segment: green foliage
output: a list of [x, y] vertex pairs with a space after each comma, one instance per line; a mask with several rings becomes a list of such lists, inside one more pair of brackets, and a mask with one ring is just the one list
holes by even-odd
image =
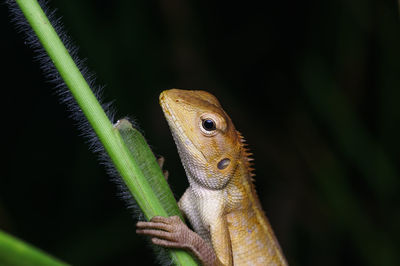
[[7, 266], [58, 266], [69, 265], [63, 262], [62, 262], [48, 254], [16, 238], [9, 235], [4, 232], [0, 231], [0, 265]]

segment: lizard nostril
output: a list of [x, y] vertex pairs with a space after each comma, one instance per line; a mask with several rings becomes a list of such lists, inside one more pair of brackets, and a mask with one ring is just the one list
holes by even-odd
[[230, 163], [230, 159], [229, 158], [225, 158], [223, 159], [220, 161], [219, 161], [217, 165], [218, 169], [222, 170], [226, 168], [227, 168]]

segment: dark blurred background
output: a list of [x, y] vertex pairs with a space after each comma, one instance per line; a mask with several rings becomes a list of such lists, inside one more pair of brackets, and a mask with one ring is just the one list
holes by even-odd
[[[118, 118], [129, 115], [138, 121], [155, 153], [167, 157], [166, 167], [170, 172], [169, 181], [178, 199], [188, 185], [167, 125], [158, 104], [158, 95], [164, 89], [174, 87], [204, 89], [216, 95], [250, 145], [256, 159], [256, 183], [260, 198], [290, 265], [400, 265], [400, 197], [399, 193], [400, 117], [400, 60], [399, 11], [396, 1], [339, 0], [335, 1], [241, 1], [237, 2], [166, 0], [159, 1], [137, 0], [112, 1], [52, 0], [49, 7], [57, 9], [70, 36], [80, 48], [80, 57], [87, 58], [87, 66], [97, 74], [98, 84], [105, 84], [105, 100], [114, 100]], [[154, 264], [153, 254], [142, 238], [137, 236], [131, 213], [117, 195], [117, 189], [98, 162], [97, 156], [91, 153], [63, 105], [59, 103], [52, 87], [44, 78], [28, 47], [9, 21], [7, 7], [1, 4], [1, 103], [3, 118], [3, 156], [0, 183], [0, 228], [74, 265], [115, 265]]]

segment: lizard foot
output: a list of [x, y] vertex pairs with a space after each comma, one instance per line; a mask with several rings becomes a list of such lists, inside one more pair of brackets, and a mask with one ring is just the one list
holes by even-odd
[[193, 233], [181, 220], [178, 216], [166, 217], [156, 216], [151, 219], [151, 222], [137, 222], [137, 228], [136, 233], [141, 234], [147, 235], [152, 237], [152, 242], [157, 245], [165, 247], [176, 248], [188, 248], [188, 245], [191, 232]]
[[179, 248], [188, 250], [194, 253], [194, 254], [200, 261], [204, 265], [216, 265], [216, 256], [214, 250], [196, 233], [187, 227], [178, 216], [167, 217], [155, 216], [148, 222], [138, 222], [136, 233], [152, 237], [151, 240], [153, 244], [169, 248]]

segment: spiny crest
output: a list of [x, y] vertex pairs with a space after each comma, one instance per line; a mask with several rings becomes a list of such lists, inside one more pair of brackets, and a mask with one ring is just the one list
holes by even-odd
[[255, 181], [252, 177], [256, 176], [255, 175], [254, 170], [255, 172], [254, 166], [253, 168], [254, 164], [253, 152], [252, 154], [249, 149], [245, 139], [239, 131], [237, 131], [238, 137], [239, 135], [240, 142], [242, 149], [242, 155], [245, 159], [246, 166], [247, 168], [252, 181], [254, 182]]

